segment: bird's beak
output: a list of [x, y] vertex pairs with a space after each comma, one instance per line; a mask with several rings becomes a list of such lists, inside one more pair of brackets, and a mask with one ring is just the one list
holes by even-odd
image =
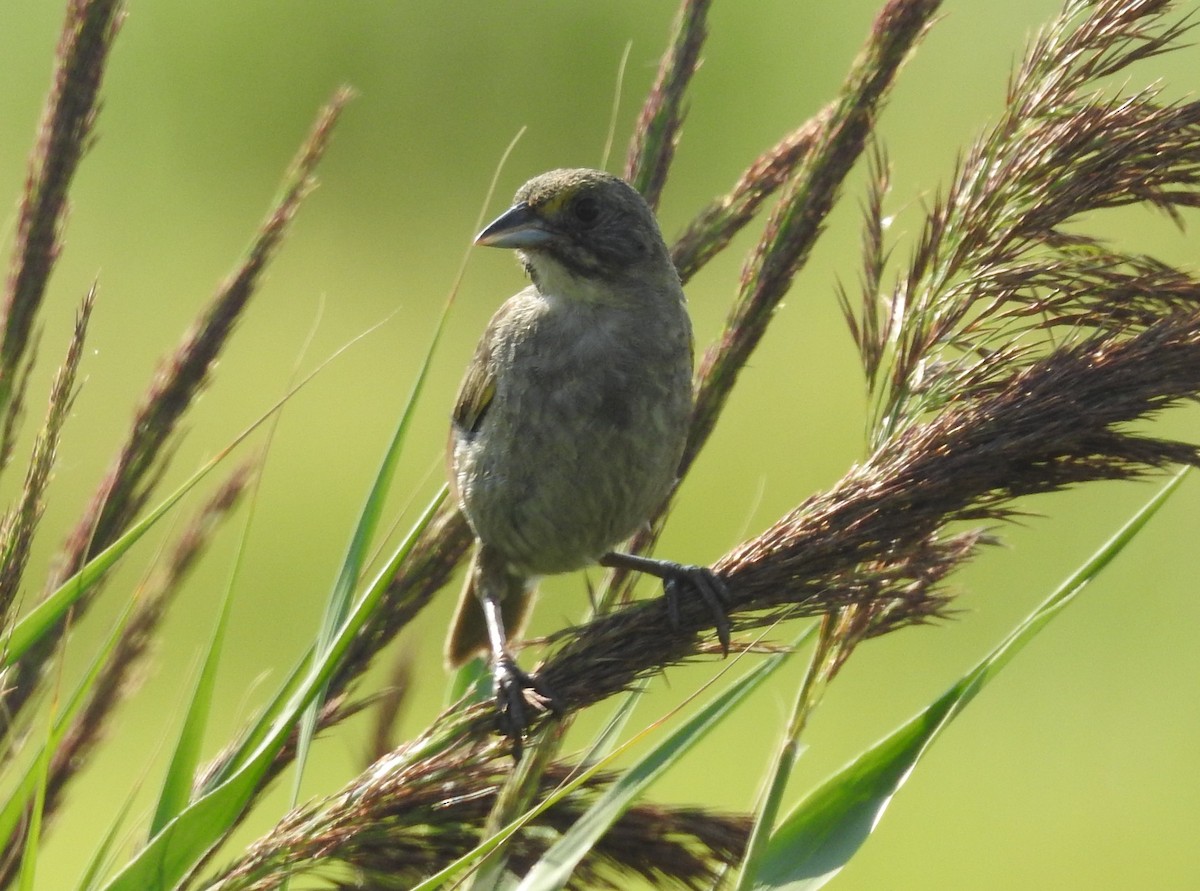
[[476, 236], [474, 243], [478, 245], [514, 249], [523, 249], [536, 248], [545, 244], [552, 239], [553, 235], [544, 222], [527, 204], [522, 203], [514, 206], [505, 212], [486, 227]]

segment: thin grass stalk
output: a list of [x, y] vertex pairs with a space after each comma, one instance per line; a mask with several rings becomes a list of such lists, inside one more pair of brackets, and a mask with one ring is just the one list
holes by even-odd
[[760, 796], [753, 825], [748, 838], [745, 853], [740, 863], [736, 891], [750, 891], [754, 886], [758, 873], [758, 868], [775, 825], [793, 767], [802, 750], [801, 738], [810, 717], [822, 697], [826, 685], [831, 676], [829, 669], [835, 639], [834, 618], [827, 614], [820, 621], [816, 643], [805, 672], [792, 713], [773, 762], [767, 772], [767, 784]]
[[742, 285], [719, 341], [705, 354], [699, 369], [692, 430], [682, 467], [688, 468], [708, 438], [740, 372], [764, 334], [772, 316], [810, 254], [845, 179], [863, 151], [881, 107], [900, 68], [940, 8], [940, 0], [890, 0], [875, 19], [867, 43], [858, 56], [819, 136], [796, 170], [742, 274]]
[[45, 493], [54, 465], [61, 433], [74, 401], [76, 379], [83, 351], [88, 325], [95, 302], [96, 288], [94, 283], [80, 306], [67, 354], [52, 384], [47, 416], [33, 446], [21, 495], [17, 506], [6, 515], [0, 535], [0, 614], [8, 626], [13, 620], [13, 607], [25, 574], [34, 535], [45, 508]]
[[760, 155], [745, 171], [730, 191], [711, 202], [694, 217], [671, 246], [671, 256], [681, 280], [685, 284], [710, 260], [724, 249], [738, 232], [754, 219], [767, 199], [792, 178], [798, 166], [815, 146], [819, 135], [827, 125], [827, 109], [784, 136], [777, 144]]
[[[493, 837], [518, 818], [536, 803], [539, 793], [544, 791], [544, 778], [561, 746], [568, 721], [558, 721], [540, 728], [527, 747], [526, 753], [504, 779], [492, 807], [482, 825], [481, 838]], [[489, 891], [502, 885], [505, 872], [509, 867], [512, 842], [519, 836], [514, 835], [506, 844], [499, 845], [474, 868], [469, 888], [473, 891]]]
[[689, 85], [699, 65], [700, 53], [707, 35], [707, 15], [712, 0], [682, 0], [672, 27], [672, 39], [660, 63], [655, 81], [642, 108], [627, 155], [623, 177], [641, 193], [651, 208], [656, 208], [665, 185], [685, 115], [684, 100]]
[[22, 367], [29, 355], [34, 325], [55, 262], [60, 251], [70, 185], [92, 138], [100, 88], [111, 48], [122, 18], [122, 0], [73, 0], [69, 3], [57, 50], [53, 84], [47, 98], [19, 209], [12, 257], [3, 301], [0, 341], [0, 415], [4, 432], [0, 435], [0, 467], [8, 463], [23, 398]]

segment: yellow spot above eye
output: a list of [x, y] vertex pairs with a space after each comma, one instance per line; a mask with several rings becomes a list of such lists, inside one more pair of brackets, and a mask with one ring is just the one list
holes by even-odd
[[556, 215], [561, 212], [564, 207], [576, 193], [577, 189], [564, 189], [554, 193], [538, 204], [537, 209], [545, 215]]

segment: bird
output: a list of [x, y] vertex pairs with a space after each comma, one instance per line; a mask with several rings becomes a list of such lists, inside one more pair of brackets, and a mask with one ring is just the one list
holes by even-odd
[[724, 651], [729, 649], [724, 584], [710, 569], [613, 550], [653, 517], [675, 487], [692, 411], [693, 333], [682, 285], [652, 210], [638, 192], [623, 180], [602, 170], [556, 169], [532, 178], [517, 190], [512, 206], [475, 236], [476, 245], [514, 250], [531, 284], [506, 301], [490, 320], [465, 371], [452, 412], [448, 450], [450, 487], [474, 535], [474, 551], [444, 652], [448, 666], [458, 667], [478, 655], [489, 655], [500, 730], [513, 739], [516, 758], [532, 707], [559, 712], [554, 692], [518, 666], [510, 645], [525, 626], [538, 579], [598, 564], [641, 571], [662, 579], [672, 621], [678, 624], [678, 598], [690, 589], [709, 605]]

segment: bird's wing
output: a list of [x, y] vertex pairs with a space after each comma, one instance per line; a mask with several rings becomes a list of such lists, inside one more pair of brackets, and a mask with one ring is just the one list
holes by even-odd
[[491, 357], [493, 346], [492, 338], [485, 335], [478, 345], [474, 358], [468, 367], [460, 386], [452, 415], [454, 425], [459, 431], [472, 433], [477, 431], [494, 397], [496, 388], [496, 376]]

